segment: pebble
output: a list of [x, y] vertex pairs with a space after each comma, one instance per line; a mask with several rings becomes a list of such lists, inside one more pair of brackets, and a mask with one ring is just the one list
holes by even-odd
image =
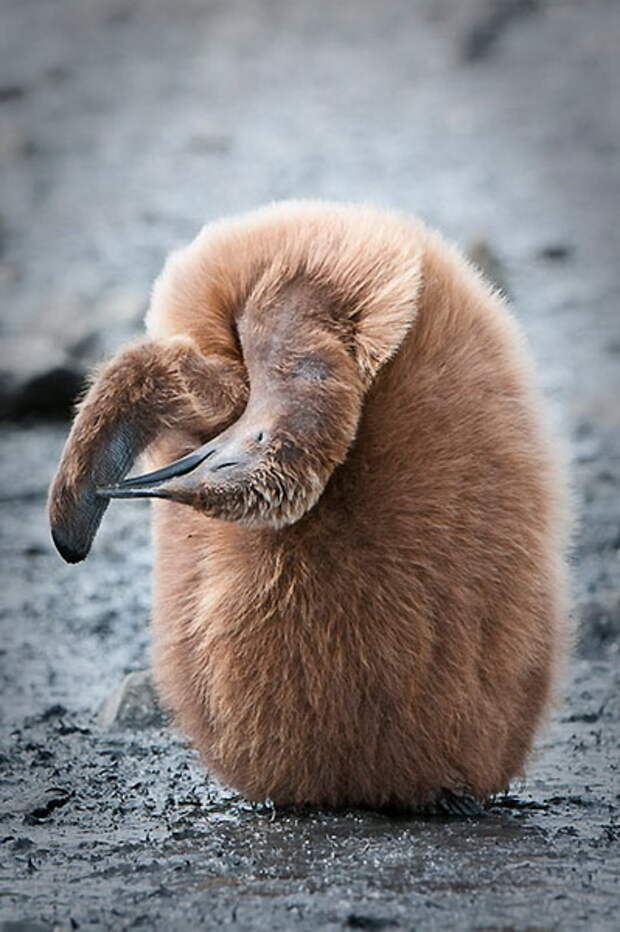
[[103, 704], [98, 717], [98, 724], [105, 729], [121, 728], [138, 730], [151, 727], [162, 727], [166, 722], [166, 716], [159, 702], [150, 671], [139, 671], [128, 674], [120, 685]]

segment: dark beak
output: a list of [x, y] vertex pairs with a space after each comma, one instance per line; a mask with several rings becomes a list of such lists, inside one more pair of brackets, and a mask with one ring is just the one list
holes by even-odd
[[97, 495], [106, 498], [142, 498], [155, 497], [167, 499], [174, 499], [181, 490], [175, 483], [170, 481], [189, 473], [202, 463], [215, 451], [211, 444], [207, 444], [162, 468], [143, 475], [126, 479], [114, 485], [99, 487], [96, 491]]

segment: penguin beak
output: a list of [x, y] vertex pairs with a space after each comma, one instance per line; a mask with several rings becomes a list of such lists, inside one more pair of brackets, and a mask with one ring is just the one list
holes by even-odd
[[[147, 498], [152, 497], [186, 501], [188, 492], [197, 485], [194, 477], [187, 476], [192, 472], [216, 451], [212, 443], [208, 443], [194, 451], [162, 468], [143, 475], [126, 479], [116, 484], [97, 488], [97, 495], [101, 497], [122, 499], [133, 498]], [[184, 482], [182, 477], [192, 478], [190, 483]]]

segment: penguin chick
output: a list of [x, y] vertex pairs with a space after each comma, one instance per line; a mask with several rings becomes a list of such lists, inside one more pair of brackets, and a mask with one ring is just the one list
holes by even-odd
[[[567, 651], [568, 623], [564, 554], [567, 526], [566, 478], [542, 418], [522, 335], [503, 302], [460, 255], [423, 224], [377, 209], [313, 202], [285, 202], [206, 227], [190, 245], [171, 256], [154, 288], [145, 342], [124, 349], [98, 373], [76, 416], [50, 495], [50, 517], [57, 548], [70, 563], [85, 558], [110, 497], [154, 497], [153, 662], [160, 693], [212, 773], [253, 800], [273, 799], [274, 804], [422, 808], [470, 797], [483, 801], [521, 774]], [[122, 479], [143, 451], [153, 471], [135, 478]]]

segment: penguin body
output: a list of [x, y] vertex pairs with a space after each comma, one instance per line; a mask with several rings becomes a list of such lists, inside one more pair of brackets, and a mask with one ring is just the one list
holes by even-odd
[[[51, 492], [50, 511], [56, 541], [69, 560], [84, 558], [109, 497], [153, 496], [154, 568], [153, 663], [160, 694], [213, 773], [254, 801], [270, 798], [275, 804], [423, 808], [446, 798], [489, 798], [522, 773], [566, 653], [568, 622], [564, 553], [568, 512], [564, 471], [544, 423], [521, 333], [503, 302], [453, 248], [419, 223], [376, 209], [290, 201], [208, 227], [185, 249], [173, 254], [156, 284], [147, 320], [149, 341], [123, 351], [100, 371], [78, 414]], [[142, 451], [155, 471], [135, 479], [122, 478]]]

